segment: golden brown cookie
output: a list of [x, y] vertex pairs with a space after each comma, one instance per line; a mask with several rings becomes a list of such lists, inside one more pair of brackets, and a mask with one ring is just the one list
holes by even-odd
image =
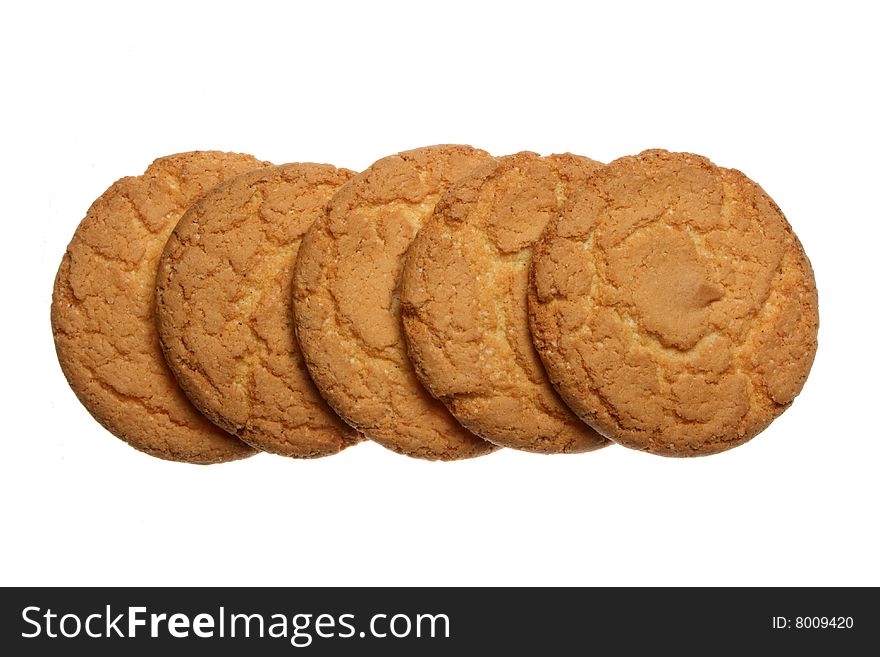
[[402, 277], [400, 299], [408, 351], [420, 380], [433, 395], [443, 401], [458, 421], [477, 435], [498, 445], [542, 453], [571, 453], [595, 450], [608, 442], [566, 407], [549, 382], [530, 338], [527, 307], [528, 267], [533, 244], [571, 190], [580, 186], [601, 164], [589, 159], [568, 154], [545, 157], [526, 152], [486, 162], [456, 182], [437, 204], [431, 218], [420, 231], [408, 251]]
[[761, 188], [738, 171], [721, 168], [697, 155], [652, 150], [608, 164], [574, 194], [557, 220], [550, 222], [534, 252], [531, 271], [529, 305], [533, 340], [555, 386], [572, 409], [606, 436], [628, 447], [669, 456], [710, 455], [743, 444], [762, 430], [791, 404], [806, 380], [817, 348], [818, 302], [812, 268], [797, 238], [778, 207]]
[[90, 413], [107, 429], [136, 448], [160, 458], [204, 464], [227, 461], [251, 455], [254, 449], [212, 424], [191, 405], [166, 365], [155, 324], [154, 285], [159, 258], [167, 238], [183, 213], [199, 197], [225, 179], [267, 164], [247, 155], [217, 152], [192, 152], [159, 158], [141, 176], [120, 179], [95, 201], [77, 229], [61, 263], [55, 282], [52, 305], [52, 326], [59, 362], [73, 390]]
[[167, 242], [159, 265], [156, 294], [159, 334], [169, 365], [189, 398], [199, 410], [218, 425], [261, 450], [292, 457], [317, 457], [335, 453], [360, 440], [357, 432], [342, 421], [322, 399], [308, 375], [294, 335], [290, 300], [293, 267], [303, 234], [322, 212], [331, 195], [355, 173], [323, 164], [288, 164], [246, 172], [208, 192], [185, 213]]
[[406, 355], [399, 314], [397, 287], [406, 249], [444, 191], [457, 179], [491, 156], [468, 146], [433, 146], [406, 152], [379, 160], [343, 186], [331, 200], [325, 216], [316, 221], [303, 240], [294, 274], [294, 312], [297, 334], [309, 370], [321, 394], [344, 419], [368, 437], [397, 452], [421, 458], [449, 460], [483, 455], [496, 448], [461, 427], [445, 408], [420, 385]]

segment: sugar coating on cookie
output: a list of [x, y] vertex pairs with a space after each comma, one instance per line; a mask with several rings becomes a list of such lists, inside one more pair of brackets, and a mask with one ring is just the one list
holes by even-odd
[[227, 181], [202, 197], [185, 213], [166, 244], [157, 275], [157, 308], [159, 333], [169, 365], [192, 402], [212, 421], [258, 449], [286, 456], [306, 458], [333, 454], [359, 441], [357, 432], [341, 420], [320, 396], [308, 374], [295, 339], [290, 301], [293, 267], [303, 234], [323, 211], [331, 195], [355, 173], [328, 165], [295, 163], [255, 170]]
[[601, 164], [586, 158], [567, 154], [544, 157], [528, 152], [500, 158], [483, 164], [453, 185], [437, 204], [432, 215], [408, 250], [400, 291], [403, 322], [410, 356], [420, 380], [433, 395], [442, 400], [464, 427], [499, 445], [542, 453], [570, 453], [590, 451], [606, 445], [608, 441], [574, 415], [551, 386], [529, 336], [527, 305], [528, 268], [532, 247], [550, 218], [555, 216], [570, 191], [582, 185]]
[[307, 233], [300, 248], [294, 275], [294, 314], [298, 338], [312, 378], [326, 400], [347, 422], [375, 441], [402, 454], [431, 460], [448, 460], [479, 456], [496, 448], [465, 429], [420, 384], [407, 357], [399, 314], [398, 283], [406, 249], [444, 191], [456, 180], [490, 156], [483, 151], [465, 146], [449, 145], [416, 149], [381, 159], [343, 186], [329, 202], [327, 212]]
[[164, 459], [204, 464], [233, 460], [251, 455], [255, 450], [210, 422], [193, 407], [175, 380], [164, 359], [155, 324], [154, 286], [159, 258], [169, 234], [186, 209], [203, 194], [226, 179], [267, 164], [248, 155], [217, 152], [189, 152], [156, 159], [142, 175], [120, 179], [95, 201], [78, 227], [66, 251], [56, 277], [51, 310], [52, 327], [59, 362], [75, 394], [94, 417], [112, 433], [142, 451]]
[[817, 348], [818, 300], [812, 269], [802, 247], [779, 208], [760, 187], [738, 171], [721, 168], [696, 155], [655, 150], [620, 159], [603, 168], [572, 198], [556, 221], [550, 222], [532, 257], [529, 303], [533, 339], [554, 385], [576, 413], [608, 437], [629, 447], [672, 457], [711, 454], [742, 444], [757, 434], [790, 405], [807, 378]]

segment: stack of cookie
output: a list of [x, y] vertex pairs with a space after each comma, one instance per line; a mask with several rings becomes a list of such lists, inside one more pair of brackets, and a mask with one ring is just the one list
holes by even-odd
[[141, 176], [119, 179], [91, 206], [66, 251], [56, 279], [52, 305], [52, 331], [62, 369], [81, 402], [104, 427], [138, 449], [161, 458], [194, 463], [221, 463], [262, 451], [299, 458], [328, 456], [367, 438], [401, 454], [435, 461], [476, 457], [503, 447], [548, 454], [587, 452], [613, 443], [669, 457], [711, 454], [745, 443], [789, 406], [806, 381], [817, 347], [818, 305], [811, 264], [781, 211], [760, 187], [736, 170], [720, 168], [701, 156], [653, 150], [604, 165], [581, 156], [522, 153], [498, 158], [468, 146], [432, 146], [385, 157], [359, 174], [325, 164], [272, 165], [239, 153], [195, 152], [159, 158]]

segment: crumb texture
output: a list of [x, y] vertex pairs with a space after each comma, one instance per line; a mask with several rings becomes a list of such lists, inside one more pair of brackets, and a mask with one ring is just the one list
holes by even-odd
[[554, 384], [574, 412], [613, 440], [637, 449], [670, 456], [711, 454], [742, 444], [758, 433], [789, 406], [805, 382], [817, 349], [818, 301], [812, 269], [802, 247], [779, 208], [761, 188], [738, 171], [721, 168], [696, 155], [655, 150], [619, 159], [601, 170], [569, 200], [558, 219], [550, 222], [533, 255], [528, 308], [535, 344]]
[[344, 185], [329, 202], [326, 214], [318, 219], [303, 239], [294, 273], [294, 311], [297, 334], [309, 371], [322, 395], [347, 422], [377, 442], [400, 453], [420, 458], [447, 460], [477, 456], [492, 451], [495, 447], [465, 429], [421, 386], [408, 359], [400, 323], [397, 288], [405, 252], [442, 193], [457, 179], [489, 157], [488, 153], [466, 146], [434, 146], [401, 153], [378, 161]]
[[224, 180], [265, 164], [248, 155], [217, 152], [191, 152], [159, 158], [140, 176], [120, 179], [95, 201], [80, 224], [62, 260], [54, 286], [51, 317], [56, 348], [61, 366], [74, 392], [92, 415], [107, 429], [136, 448], [160, 458], [197, 463], [214, 463], [250, 456], [254, 449], [212, 424], [194, 408], [176, 382], [165, 361], [155, 324], [154, 286], [159, 258], [166, 240], [184, 211], [200, 196]]
[[409, 352], [419, 378], [436, 398], [440, 398], [462, 424], [481, 437], [503, 446], [544, 453], [584, 452], [603, 446], [608, 442], [567, 408], [551, 386], [530, 338], [527, 308], [528, 265], [533, 246], [550, 218], [554, 217], [570, 191], [578, 187], [601, 165], [593, 160], [568, 154], [542, 157], [532, 153], [521, 153], [488, 161], [457, 182], [439, 201], [432, 215], [409, 249], [401, 282], [401, 309]]
[[157, 304], [159, 335], [169, 363], [180, 384], [198, 409], [217, 424], [258, 449], [288, 456], [307, 458], [333, 454], [358, 441], [358, 434], [334, 413], [320, 396], [309, 376], [295, 340], [290, 302], [294, 261], [303, 235], [321, 213], [332, 194], [355, 173], [328, 165], [312, 164], [290, 164], [254, 170], [227, 181], [201, 198], [184, 214], [165, 246], [157, 277]]

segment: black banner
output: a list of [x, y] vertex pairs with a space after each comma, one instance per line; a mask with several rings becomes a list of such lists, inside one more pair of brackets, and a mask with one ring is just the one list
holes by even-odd
[[806, 588], [800, 589], [697, 589], [693, 588], [569, 589], [528, 588], [490, 589], [434, 588], [213, 588], [191, 589], [147, 588], [2, 589], [2, 648], [5, 654], [55, 654], [78, 649], [89, 655], [116, 655], [145, 648], [163, 655], [238, 652], [273, 655], [304, 653], [314, 655], [366, 654], [401, 655], [446, 655], [486, 648], [518, 654], [592, 654], [602, 645], [618, 655], [645, 649], [683, 654], [714, 654], [736, 650], [801, 650], [809, 654], [860, 654], [878, 641], [878, 605], [875, 589]]

